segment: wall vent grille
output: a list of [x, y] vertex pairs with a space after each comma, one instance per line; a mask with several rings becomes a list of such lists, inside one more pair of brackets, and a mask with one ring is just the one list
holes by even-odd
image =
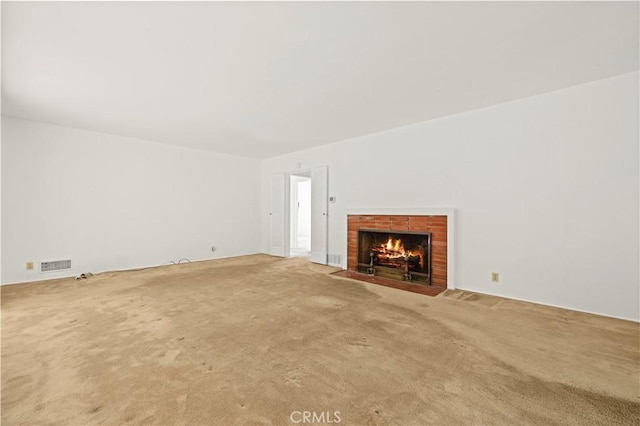
[[41, 262], [40, 265], [40, 272], [51, 272], [60, 270], [64, 270], [71, 269], [71, 260], [59, 260], [55, 261]]
[[330, 265], [337, 266], [341, 266], [342, 264], [342, 256], [339, 254], [329, 254], [328, 257], [328, 264]]

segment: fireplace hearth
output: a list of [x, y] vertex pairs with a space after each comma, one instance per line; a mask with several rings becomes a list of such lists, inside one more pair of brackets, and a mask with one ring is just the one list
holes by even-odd
[[371, 276], [377, 276], [395, 279], [426, 285], [431, 285], [431, 257], [432, 240], [430, 232], [401, 231], [370, 229], [358, 229], [357, 272], [364, 273]]

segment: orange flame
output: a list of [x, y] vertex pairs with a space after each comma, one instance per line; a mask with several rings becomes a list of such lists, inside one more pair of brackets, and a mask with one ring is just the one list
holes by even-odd
[[424, 252], [419, 247], [415, 250], [406, 250], [401, 240], [389, 237], [387, 242], [383, 243], [378, 246], [378, 250], [388, 259], [398, 259], [402, 257], [416, 256], [420, 256], [420, 261], [421, 268], [424, 268]]
[[415, 255], [409, 250], [405, 250], [403, 243], [400, 239], [395, 240], [390, 237], [386, 244], [382, 244], [380, 247], [383, 251], [383, 252], [391, 257], [395, 257], [408, 256]]

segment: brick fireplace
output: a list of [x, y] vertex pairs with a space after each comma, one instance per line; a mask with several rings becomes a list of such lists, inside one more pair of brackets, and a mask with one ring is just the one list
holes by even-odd
[[[359, 230], [364, 230], [388, 232], [391, 239], [396, 235], [417, 234], [428, 236], [430, 245], [430, 252], [428, 256], [425, 255], [425, 261], [430, 262], [425, 269], [429, 271], [429, 281], [422, 280], [422, 284], [447, 288], [447, 215], [357, 215], [347, 215], [348, 234], [347, 249], [347, 269], [351, 272], [363, 272], [362, 263], [362, 253], [359, 253]], [[419, 279], [415, 284], [420, 284]]]

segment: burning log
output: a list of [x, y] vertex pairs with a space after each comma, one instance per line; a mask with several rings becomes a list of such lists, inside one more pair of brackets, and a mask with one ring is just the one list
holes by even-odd
[[406, 256], [408, 263], [420, 263], [421, 257], [420, 255], [408, 255], [408, 256], [404, 253], [390, 251], [376, 250], [375, 247], [372, 251], [375, 257], [379, 259], [392, 259], [397, 260], [403, 263]]
[[373, 252], [377, 255], [382, 255], [392, 257], [401, 257], [404, 255], [403, 252], [396, 251], [392, 250], [388, 250], [383, 248], [373, 248], [372, 251]]
[[[410, 250], [405, 250], [403, 242], [398, 239], [394, 240], [390, 236], [387, 242], [375, 245], [371, 248], [370, 256], [376, 265], [394, 268], [403, 269], [407, 274], [409, 270], [420, 270], [423, 260], [421, 256]], [[372, 264], [369, 268], [373, 268]]]
[[420, 256], [398, 256], [394, 257], [384, 254], [380, 254], [376, 255], [376, 259], [375, 264], [382, 266], [397, 268], [404, 268], [405, 262], [408, 266], [407, 267], [411, 270], [420, 270], [420, 263], [421, 259]]

